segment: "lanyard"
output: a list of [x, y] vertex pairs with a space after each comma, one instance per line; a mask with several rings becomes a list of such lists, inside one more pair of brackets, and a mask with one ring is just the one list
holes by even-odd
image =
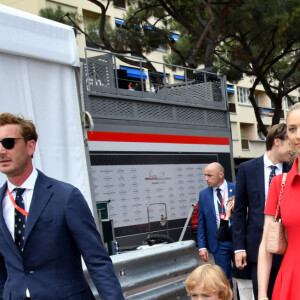
[[9, 190], [8, 186], [7, 188], [8, 194], [13, 205], [14, 205], [15, 209], [16, 209], [25, 216], [28, 216], [28, 212], [27, 212], [16, 204], [14, 199], [10, 191]]
[[221, 208], [223, 212], [223, 210], [225, 199], [225, 189], [223, 195], [222, 199], [222, 203]]
[[[222, 199], [221, 208], [222, 213], [223, 211], [225, 199], [225, 190], [224, 190]], [[220, 203], [218, 197], [217, 198], [218, 203]], [[219, 213], [221, 213], [220, 211]]]

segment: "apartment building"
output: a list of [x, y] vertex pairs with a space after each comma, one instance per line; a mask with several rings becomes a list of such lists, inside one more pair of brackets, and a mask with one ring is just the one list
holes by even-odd
[[[246, 77], [237, 84], [228, 84], [227, 91], [228, 89], [228, 97], [230, 116], [233, 146], [233, 151], [236, 167], [242, 162], [262, 155], [265, 151], [265, 137], [258, 129], [257, 123], [253, 108], [248, 98], [250, 89], [252, 85], [252, 78]], [[261, 85], [256, 87], [255, 95], [256, 103], [257, 103], [263, 123], [269, 128], [272, 122], [272, 117], [274, 114], [274, 109], [269, 98]], [[280, 122], [285, 122], [286, 114], [291, 103], [289, 103], [288, 99], [282, 99], [282, 105], [281, 118]], [[291, 98], [295, 101], [299, 101], [299, 89], [291, 94]]]
[[[237, 84], [228, 84], [227, 88], [230, 113], [230, 117], [233, 145], [233, 154], [236, 166], [241, 162], [262, 155], [265, 151], [265, 145], [264, 136], [258, 132], [257, 124], [253, 109], [248, 99], [249, 89], [252, 85], [251, 78], [245, 78]], [[77, 12], [82, 18], [82, 28], [86, 29], [90, 23], [94, 22], [100, 17], [100, 11], [99, 7], [89, 1], [77, 0], [62, 0], [58, 1], [42, 0], [18, 0], [14, 1], [8, 0], [0, 0], [1, 3], [30, 13], [38, 15], [40, 10], [44, 8], [51, 7], [55, 9], [59, 5], [65, 11], [70, 11]], [[261, 86], [258, 86], [255, 93], [257, 103], [259, 107], [263, 122], [267, 126], [271, 125], [273, 110], [270, 100]], [[114, 0], [107, 13], [108, 21], [112, 27], [121, 25], [123, 21], [123, 16], [126, 12], [126, 0]], [[184, 71], [177, 70], [175, 74], [171, 69], [164, 70], [158, 63], [158, 70], [164, 77], [165, 82], [170, 84], [179, 83], [186, 79]], [[163, 62], [163, 56], [167, 53], [165, 49], [158, 49], [147, 55], [147, 59], [159, 62]], [[90, 46], [86, 40], [84, 34], [78, 34], [77, 40], [80, 57], [86, 56], [84, 50], [86, 46]], [[287, 99], [283, 100], [282, 123], [284, 120], [288, 106]], [[153, 87], [150, 77], [144, 74], [149, 90]], [[300, 94], [298, 90], [291, 95], [298, 101]], [[125, 65], [118, 67], [129, 70], [134, 73], [137, 71]]]

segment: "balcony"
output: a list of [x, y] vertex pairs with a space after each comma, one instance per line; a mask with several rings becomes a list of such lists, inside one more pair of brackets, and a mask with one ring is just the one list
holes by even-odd
[[[151, 61], [140, 58], [112, 53], [105, 51], [101, 51], [90, 48], [86, 48], [85, 53], [85, 58], [82, 62], [84, 67], [83, 82], [88, 93], [92, 95], [111, 96], [149, 101], [170, 104], [175, 104], [194, 107], [207, 108], [214, 108], [226, 110], [226, 86], [225, 77], [214, 73], [203, 70], [198, 70]], [[127, 64], [128, 60], [134, 61], [135, 65], [133, 66]]]
[[242, 140], [237, 139], [233, 140], [234, 158], [239, 158], [250, 159], [258, 157], [264, 154], [266, 150], [266, 148], [265, 141], [257, 139], [247, 139], [243, 138]]

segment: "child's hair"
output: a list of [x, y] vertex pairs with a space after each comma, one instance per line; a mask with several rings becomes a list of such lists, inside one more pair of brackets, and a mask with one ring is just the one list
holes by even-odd
[[215, 265], [208, 264], [204, 264], [204, 265], [197, 267], [188, 277], [185, 283], [187, 292], [189, 296], [191, 296], [191, 292], [196, 286], [200, 285], [204, 292], [207, 292], [217, 294], [220, 299], [225, 300], [232, 300], [232, 293], [230, 284], [224, 272], [219, 266]]

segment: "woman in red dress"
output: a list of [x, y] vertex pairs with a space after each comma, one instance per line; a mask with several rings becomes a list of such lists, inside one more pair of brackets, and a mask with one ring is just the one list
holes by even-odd
[[[286, 124], [287, 122], [287, 132], [290, 143], [297, 156], [293, 164], [292, 168], [288, 173], [280, 204], [280, 210], [279, 215], [286, 230], [288, 241], [288, 246], [279, 271], [273, 291], [272, 300], [300, 299], [300, 257], [299, 253], [300, 243], [300, 102], [291, 107], [287, 115]], [[270, 270], [272, 262], [272, 255], [266, 251], [267, 232], [270, 223], [274, 221], [274, 216], [276, 212], [277, 204], [281, 187], [282, 174], [273, 178], [269, 189], [267, 201], [265, 209], [265, 220], [263, 236], [259, 251], [258, 266], [258, 296], [259, 300], [267, 300], [267, 289]]]

